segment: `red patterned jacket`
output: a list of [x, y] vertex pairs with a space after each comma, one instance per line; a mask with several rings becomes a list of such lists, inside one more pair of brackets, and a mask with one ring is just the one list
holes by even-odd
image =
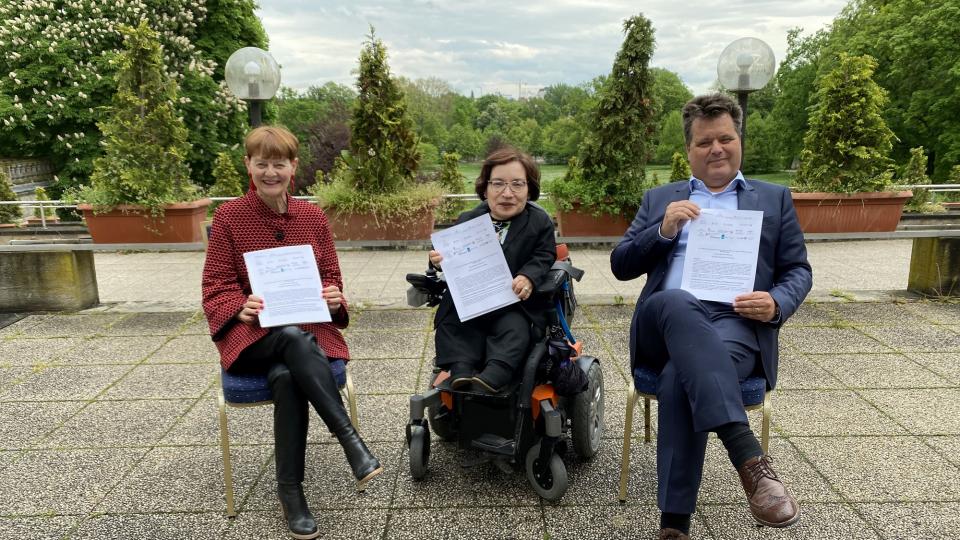
[[[323, 286], [334, 285], [343, 288], [342, 277], [334, 244], [326, 216], [321, 209], [308, 202], [288, 197], [286, 214], [278, 214], [268, 206], [251, 190], [244, 197], [228, 202], [216, 210], [210, 235], [202, 277], [202, 302], [212, 338], [218, 347], [223, 368], [227, 370], [245, 348], [267, 335], [268, 331], [259, 326], [240, 323], [236, 318], [251, 291], [243, 255], [246, 252], [285, 246], [308, 244], [313, 247]], [[332, 323], [305, 324], [300, 327], [313, 334], [329, 358], [349, 359], [349, 351], [340, 330], [348, 325], [347, 306], [345, 300]]]

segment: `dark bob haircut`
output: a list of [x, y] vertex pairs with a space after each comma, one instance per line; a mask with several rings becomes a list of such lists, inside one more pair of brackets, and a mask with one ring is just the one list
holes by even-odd
[[525, 171], [528, 190], [528, 200], [533, 201], [538, 200], [540, 193], [540, 172], [535, 162], [531, 156], [511, 146], [501, 146], [488, 155], [482, 165], [479, 177], [475, 180], [475, 191], [481, 200], [486, 200], [487, 185], [490, 180], [492, 169], [497, 166], [506, 164], [516, 161], [522, 165]]

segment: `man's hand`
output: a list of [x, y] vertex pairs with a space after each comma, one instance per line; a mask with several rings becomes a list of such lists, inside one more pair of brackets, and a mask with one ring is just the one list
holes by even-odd
[[666, 208], [664, 217], [659, 229], [660, 235], [666, 238], [671, 239], [675, 238], [679, 231], [686, 222], [699, 216], [700, 210], [699, 206], [688, 200], [671, 202]]
[[331, 285], [324, 288], [322, 292], [322, 296], [326, 302], [331, 315], [336, 314], [339, 310], [345, 298], [340, 289], [336, 285]]
[[734, 310], [743, 317], [761, 322], [769, 322], [774, 319], [776, 312], [776, 304], [769, 292], [763, 291], [754, 291], [749, 293], [743, 294], [735, 297], [733, 304]]
[[443, 258], [438, 251], [432, 249], [429, 253], [429, 259], [431, 263], [435, 268], [439, 269], [441, 265]]
[[257, 321], [259, 313], [261, 312], [264, 306], [263, 299], [258, 296], [251, 294], [248, 298], [240, 312], [235, 317], [241, 322], [248, 325], [252, 325]]

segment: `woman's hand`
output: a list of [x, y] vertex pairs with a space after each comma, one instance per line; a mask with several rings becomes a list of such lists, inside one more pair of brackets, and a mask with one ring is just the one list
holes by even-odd
[[429, 253], [429, 258], [430, 262], [435, 268], [440, 269], [441, 263], [443, 259], [439, 252], [435, 250], [431, 250]]
[[513, 279], [512, 286], [513, 291], [521, 300], [525, 300], [529, 298], [534, 290], [530, 279], [523, 275], [518, 275]]
[[345, 299], [344, 295], [338, 287], [334, 285], [323, 288], [322, 295], [326, 302], [331, 315], [336, 314], [340, 308]]
[[241, 322], [248, 325], [252, 325], [257, 321], [259, 313], [261, 312], [264, 306], [263, 299], [258, 296], [251, 294], [248, 298], [240, 312], [235, 317]]

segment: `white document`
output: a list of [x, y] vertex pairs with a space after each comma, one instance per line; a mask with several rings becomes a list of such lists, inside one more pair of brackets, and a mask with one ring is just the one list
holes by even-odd
[[466, 222], [432, 234], [431, 239], [434, 247], [443, 257], [442, 266], [448, 287], [461, 321], [466, 321], [519, 301], [512, 289], [513, 278], [505, 258], [489, 214], [485, 214]]
[[719, 302], [732, 303], [736, 296], [753, 291], [762, 226], [763, 211], [702, 209], [699, 216], [686, 224], [689, 229], [681, 283], [681, 288], [691, 293], [699, 299]]
[[312, 246], [308, 245], [296, 245], [243, 253], [253, 294], [263, 298], [264, 308], [259, 315], [260, 327], [270, 327], [307, 323], [330, 322], [332, 318], [325, 300], [321, 297], [323, 288]]

